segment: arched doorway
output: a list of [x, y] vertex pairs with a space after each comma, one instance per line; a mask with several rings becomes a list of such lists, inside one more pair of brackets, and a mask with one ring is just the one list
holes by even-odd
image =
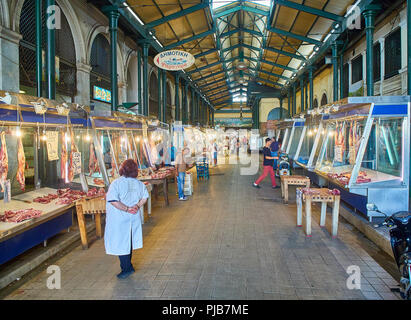
[[[68, 102], [73, 102], [77, 91], [76, 66], [76, 56], [75, 45], [70, 27], [66, 17], [61, 10], [61, 28], [55, 30], [56, 75], [56, 99], [62, 99]], [[20, 89], [31, 95], [36, 95], [36, 49], [35, 45], [36, 41], [35, 26], [35, 1], [27, 0], [23, 4], [19, 24], [22, 37], [19, 47], [19, 65]], [[42, 41], [42, 47], [44, 54], [46, 51], [46, 28], [43, 28]], [[42, 20], [43, 27], [46, 25], [46, 9], [43, 5]], [[43, 96], [46, 92], [45, 77], [43, 74]], [[43, 67], [45, 70], [45, 58], [43, 58]]]
[[109, 42], [104, 35], [100, 33], [95, 38], [92, 45], [90, 59], [90, 64], [92, 68], [90, 75], [90, 86], [91, 99], [96, 103], [110, 103], [111, 97], [104, 96], [100, 96], [97, 92], [101, 92], [95, 87], [101, 88], [107, 90], [111, 90], [110, 71], [110, 61], [111, 57], [110, 46]]
[[321, 106], [327, 105], [328, 103], [328, 101], [326, 93], [325, 92], [322, 96], [321, 101]]
[[313, 102], [313, 108], [317, 108], [318, 106], [318, 100], [316, 97]]
[[149, 89], [149, 114], [150, 116], [154, 116], [158, 118], [158, 111], [159, 103], [158, 98], [159, 94], [158, 89], [158, 80], [157, 75], [153, 71], [150, 76]]
[[133, 55], [130, 59], [127, 70], [127, 102], [138, 102], [138, 80], [139, 82], [138, 75], [138, 64], [137, 57]]

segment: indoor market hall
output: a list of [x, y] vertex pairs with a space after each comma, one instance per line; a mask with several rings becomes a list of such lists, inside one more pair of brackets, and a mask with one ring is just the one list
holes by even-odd
[[39, 309], [43, 300], [55, 300], [69, 313], [81, 305], [89, 311], [137, 309], [156, 318], [242, 318], [279, 309], [310, 314], [310, 306], [317, 314], [319, 305], [301, 300], [330, 300], [337, 305], [343, 300], [358, 300], [335, 310], [348, 311], [361, 300], [411, 300], [411, 213], [410, 209], [411, 99], [411, 0], [0, 0], [0, 310], [33, 310], [22, 306], [34, 299]]

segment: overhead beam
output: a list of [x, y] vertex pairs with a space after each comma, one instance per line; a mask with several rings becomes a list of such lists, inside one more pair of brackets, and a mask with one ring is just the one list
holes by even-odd
[[336, 21], [342, 21], [345, 17], [341, 16], [322, 10], [311, 7], [297, 3], [285, 0], [275, 0], [276, 4], [294, 9], [315, 15], [328, 19]]
[[259, 61], [262, 63], [264, 63], [275, 67], [282, 68], [282, 69], [294, 72], [298, 71], [297, 70], [297, 69], [287, 66], [275, 63], [274, 62], [263, 59]]
[[300, 55], [298, 55], [285, 51], [274, 48], [266, 47], [264, 49], [272, 52], [287, 56], [293, 58], [303, 61], [306, 61], [306, 58]]
[[243, 32], [251, 34], [257, 36], [263, 36], [263, 34], [261, 32], [253, 30], [246, 28], [237, 28], [223, 33], [219, 36], [222, 38], [223, 37], [227, 37], [239, 32]]
[[217, 52], [219, 51], [216, 49], [210, 49], [210, 50], [203, 52], [194, 56], [197, 59], [204, 56]]
[[221, 64], [220, 60], [219, 62], [218, 60], [217, 62], [210, 64], [207, 65], [199, 68], [194, 69], [193, 71], [187, 72], [186, 73], [191, 75], [192, 74], [208, 69]]
[[151, 28], [153, 28], [159, 25], [163, 24], [167, 22], [184, 16], [189, 14], [203, 9], [207, 7], [209, 7], [209, 3], [204, 2], [199, 4], [198, 4], [182, 10], [170, 15], [168, 15], [164, 17], [146, 24], [146, 27]]
[[213, 28], [209, 30], [193, 36], [189, 38], [187, 38], [164, 47], [164, 50], [169, 50], [178, 47], [195, 40], [208, 36], [215, 33], [215, 29]]
[[261, 10], [257, 8], [250, 7], [245, 5], [240, 5], [222, 11], [214, 14], [214, 18], [220, 18], [242, 10], [242, 11], [246, 11], [265, 16], [269, 16], [270, 12], [268, 11]]
[[319, 46], [323, 45], [322, 44], [322, 42], [315, 39], [310, 38], [305, 36], [300, 35], [290, 32], [277, 28], [269, 27], [268, 30], [270, 32], [293, 38], [305, 42]]

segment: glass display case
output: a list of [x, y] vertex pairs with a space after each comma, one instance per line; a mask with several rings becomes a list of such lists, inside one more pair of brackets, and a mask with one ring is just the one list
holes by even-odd
[[277, 136], [277, 140], [280, 139], [281, 139], [281, 145], [282, 145], [281, 149], [285, 152], [287, 148], [287, 146], [292, 129], [294, 121], [293, 119], [286, 119], [280, 122], [279, 121], [278, 127], [279, 131]]
[[286, 149], [283, 149], [289, 157], [289, 159], [293, 160], [298, 150], [298, 149], [301, 145], [301, 140], [305, 134], [306, 128], [305, 123], [305, 119], [294, 119], [293, 124], [288, 141]]
[[311, 152], [312, 152], [317, 135], [319, 132], [321, 120], [321, 116], [310, 116], [310, 115], [306, 118], [304, 134], [301, 137], [300, 145], [294, 157], [295, 163], [305, 169], [309, 167], [309, 163]]
[[409, 97], [362, 97], [360, 98], [349, 98], [348, 103], [339, 107], [338, 111], [330, 113], [328, 119], [322, 121], [323, 128], [317, 136], [319, 147], [312, 149], [310, 162], [315, 166], [314, 171], [322, 178], [323, 184], [339, 188], [342, 192], [342, 199], [368, 216], [370, 220], [376, 216], [381, 216], [376, 212], [371, 212], [366, 209], [366, 203], [376, 204], [379, 209], [387, 214], [392, 214], [399, 211], [408, 210], [409, 196], [409, 111], [409, 103], [405, 101]]

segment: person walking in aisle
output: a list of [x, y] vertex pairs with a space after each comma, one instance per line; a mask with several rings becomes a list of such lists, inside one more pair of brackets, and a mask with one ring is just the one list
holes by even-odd
[[179, 200], [182, 201], [186, 201], [187, 199], [184, 194], [184, 183], [187, 167], [186, 159], [185, 158], [188, 153], [189, 153], [189, 149], [184, 147], [182, 151], [177, 153], [176, 160], [176, 173], [178, 189]]
[[274, 166], [273, 164], [274, 173], [277, 169], [277, 164], [279, 149], [279, 142], [277, 141], [276, 140], [274, 136], [272, 139], [271, 147], [270, 145], [271, 152], [271, 156], [274, 157]]
[[213, 143], [213, 154], [214, 162], [214, 166], [217, 166], [217, 161], [218, 151], [218, 147], [216, 139], [215, 139]]
[[117, 276], [120, 279], [124, 279], [131, 275], [135, 271], [131, 262], [132, 254], [132, 250], [143, 248], [142, 221], [140, 209], [144, 206], [149, 196], [146, 186], [142, 182], [137, 179], [138, 173], [138, 165], [133, 159], [127, 159], [121, 166], [119, 171], [120, 177], [112, 182], [106, 196], [106, 222], [104, 240], [105, 247], [107, 255], [114, 255], [119, 256], [121, 271]]
[[266, 178], [269, 173], [271, 175], [270, 176], [272, 184], [272, 188], [276, 189], [280, 187], [276, 185], [275, 176], [273, 168], [274, 162], [274, 157], [271, 156], [270, 144], [271, 146], [272, 141], [270, 138], [266, 138], [265, 142], [267, 143], [263, 149], [263, 157], [264, 155], [263, 164], [263, 172], [261, 176], [253, 183], [253, 186], [257, 188], [261, 188], [259, 184]]

